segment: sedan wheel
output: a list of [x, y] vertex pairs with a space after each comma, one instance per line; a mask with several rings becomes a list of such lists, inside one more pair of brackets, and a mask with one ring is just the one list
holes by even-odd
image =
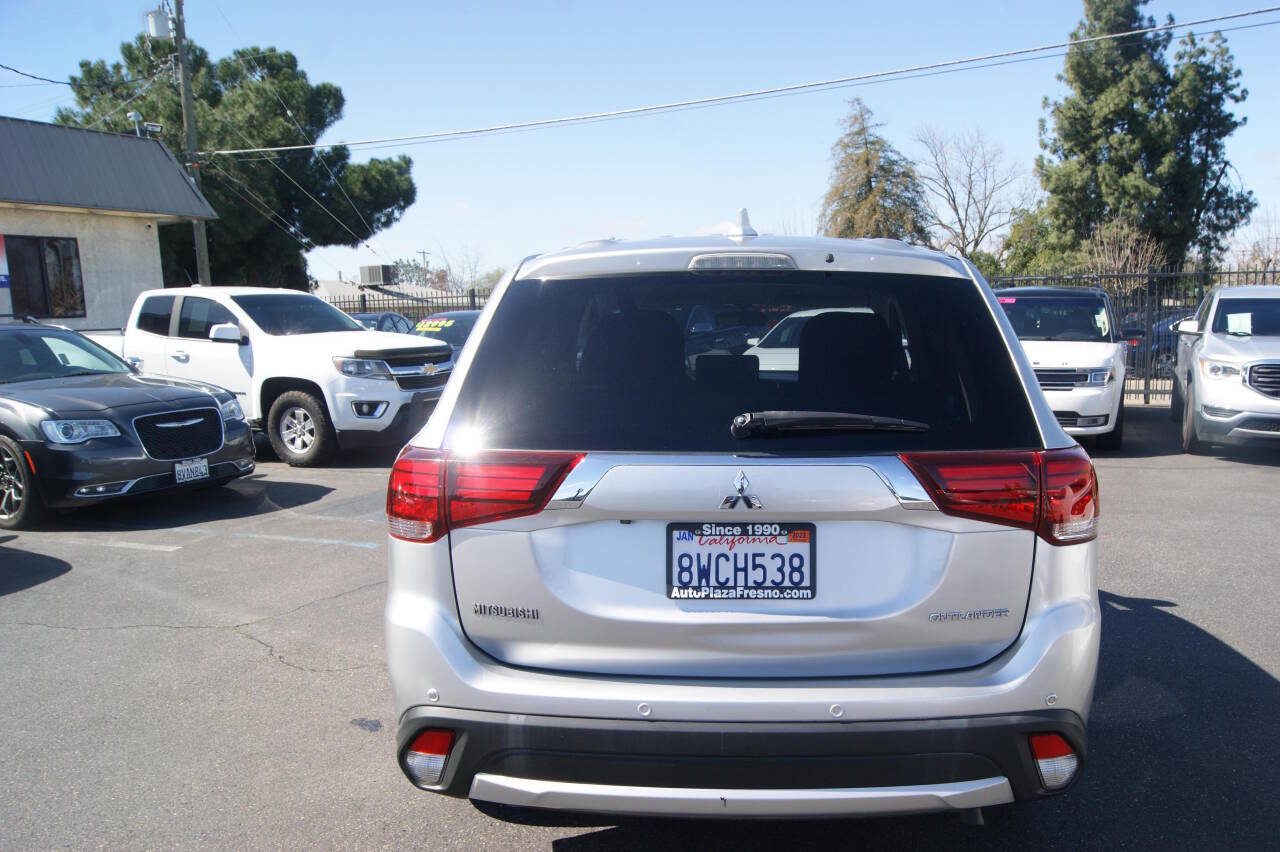
[[0, 437], [0, 528], [13, 529], [26, 527], [38, 520], [44, 513], [43, 503], [32, 481], [32, 476], [25, 460], [25, 455], [18, 446], [6, 438]]

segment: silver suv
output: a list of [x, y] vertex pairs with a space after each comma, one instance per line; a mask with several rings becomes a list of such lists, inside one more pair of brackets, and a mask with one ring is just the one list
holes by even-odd
[[[1101, 624], [1095, 584], [1098, 489], [1090, 458], [1059, 427], [1004, 313], [981, 276], [967, 261], [892, 241], [756, 237], [748, 225], [732, 236], [630, 243], [606, 241], [528, 259], [494, 292], [429, 423], [396, 460], [389, 484], [390, 578], [386, 618], [388, 661], [398, 715], [398, 759], [408, 779], [422, 789], [499, 805], [619, 814], [724, 817], [822, 817], [956, 810], [980, 819], [982, 808], [1062, 791], [1083, 764]], [[799, 318], [794, 363], [747, 353], [786, 317]], [[684, 322], [699, 307], [708, 318]]]

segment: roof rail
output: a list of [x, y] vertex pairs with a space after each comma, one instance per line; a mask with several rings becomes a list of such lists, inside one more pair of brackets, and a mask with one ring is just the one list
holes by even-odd
[[44, 324], [38, 319], [30, 315], [24, 315], [8, 313], [0, 313], [0, 319], [7, 318], [16, 319], [27, 324]]

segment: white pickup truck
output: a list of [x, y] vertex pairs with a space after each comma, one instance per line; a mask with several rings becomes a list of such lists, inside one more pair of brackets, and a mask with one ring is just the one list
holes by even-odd
[[266, 432], [277, 455], [292, 466], [311, 466], [322, 462], [337, 448], [403, 444], [425, 421], [441, 394], [454, 364], [451, 347], [437, 340], [365, 329], [341, 311], [313, 295], [282, 289], [199, 286], [146, 291], [138, 297], [124, 329], [86, 335], [147, 373], [208, 382], [234, 391], [251, 423]]

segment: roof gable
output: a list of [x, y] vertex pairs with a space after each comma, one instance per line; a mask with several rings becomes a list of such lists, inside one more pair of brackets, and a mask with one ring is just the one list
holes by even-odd
[[0, 116], [0, 202], [86, 208], [202, 219], [215, 219], [217, 214], [187, 176], [178, 162], [161, 140], [98, 131]]

